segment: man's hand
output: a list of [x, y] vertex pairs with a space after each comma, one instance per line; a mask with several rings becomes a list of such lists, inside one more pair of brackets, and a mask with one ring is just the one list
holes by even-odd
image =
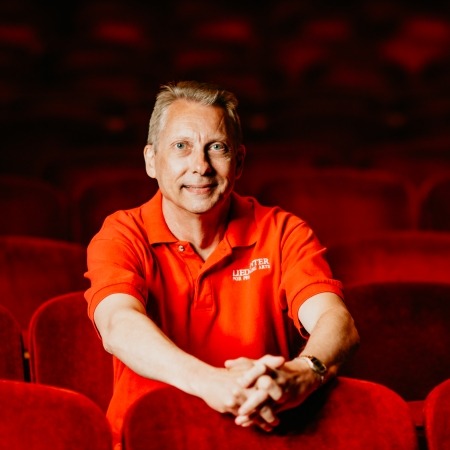
[[243, 370], [237, 368], [233, 370], [228, 370], [224, 368], [208, 367], [207, 372], [197, 379], [200, 380], [194, 388], [195, 395], [203, 399], [210, 407], [219, 412], [224, 413], [229, 413], [236, 415], [241, 405], [247, 400], [249, 390], [243, 387], [238, 381], [243, 376]]
[[278, 424], [277, 412], [297, 406], [303, 402], [319, 385], [320, 381], [305, 362], [299, 359], [287, 362], [281, 357], [267, 355], [257, 360], [242, 358], [226, 362], [226, 367], [237, 367], [248, 368], [238, 380], [243, 389], [247, 390], [246, 399], [238, 409], [235, 421], [237, 425], [246, 426], [257, 424], [261, 419], [270, 424], [272, 428]]
[[[284, 357], [278, 356], [267, 355], [257, 360], [242, 357], [234, 360], [229, 360], [225, 362], [225, 367], [229, 370], [245, 370], [237, 380], [239, 384], [246, 392], [246, 399], [236, 412], [236, 424], [244, 426], [256, 425], [266, 431], [272, 431], [274, 427], [278, 425], [279, 421], [269, 404], [264, 404], [269, 397], [265, 391], [259, 388], [264, 386], [265, 380], [270, 379], [274, 375], [277, 368], [282, 366], [285, 361]], [[241, 407], [246, 404], [252, 404], [256, 405], [252, 412], [245, 416], [240, 415]], [[277, 392], [273, 390], [272, 395], [277, 398]]]

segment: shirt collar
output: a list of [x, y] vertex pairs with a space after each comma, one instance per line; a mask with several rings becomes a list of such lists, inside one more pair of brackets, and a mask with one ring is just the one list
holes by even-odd
[[154, 196], [145, 204], [143, 206], [143, 218], [148, 237], [149, 242], [151, 245], [161, 243], [177, 242], [178, 241], [169, 229], [165, 221], [162, 211], [162, 195], [159, 189]]
[[225, 235], [225, 238], [229, 243], [231, 247], [250, 246], [256, 242], [256, 234], [257, 228], [255, 218], [255, 201], [250, 197], [243, 197], [233, 192], [232, 197], [230, 219]]
[[[224, 239], [227, 240], [231, 247], [246, 246], [252, 245], [256, 240], [256, 228], [254, 206], [254, 200], [248, 197], [242, 197], [233, 192], [231, 195], [231, 203], [230, 218]], [[162, 195], [159, 189], [156, 194], [144, 205], [142, 210], [145, 227], [147, 231], [149, 243], [152, 245], [162, 243], [166, 243], [177, 242], [178, 240], [170, 231], [165, 221], [162, 211]]]

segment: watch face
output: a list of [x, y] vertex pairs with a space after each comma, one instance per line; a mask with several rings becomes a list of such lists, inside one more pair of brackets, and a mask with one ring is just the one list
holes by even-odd
[[313, 356], [302, 355], [301, 357], [307, 359], [310, 363], [312, 369], [316, 372], [321, 375], [325, 374], [327, 370], [326, 366], [317, 358]]
[[327, 369], [325, 365], [318, 359], [314, 357], [312, 357], [311, 360], [314, 365], [315, 366], [317, 371], [322, 374], [323, 373], [325, 373]]

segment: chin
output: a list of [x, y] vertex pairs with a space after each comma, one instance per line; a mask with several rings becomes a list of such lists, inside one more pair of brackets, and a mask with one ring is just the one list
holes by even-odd
[[198, 214], [203, 214], [212, 211], [225, 205], [224, 197], [218, 198], [208, 198], [200, 199], [192, 201], [187, 209], [193, 213]]
[[199, 202], [198, 203], [192, 204], [191, 204], [189, 208], [187, 208], [191, 213], [198, 214], [204, 214], [209, 212], [213, 210], [217, 205], [216, 203], [212, 203], [208, 202], [207, 204]]

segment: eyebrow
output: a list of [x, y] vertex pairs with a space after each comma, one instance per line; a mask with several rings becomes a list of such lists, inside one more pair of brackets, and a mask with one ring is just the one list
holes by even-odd
[[[207, 141], [209, 143], [219, 142], [223, 142], [229, 144], [230, 141], [231, 143], [231, 139], [225, 134], [220, 134], [222, 135], [217, 135]], [[192, 136], [182, 135], [178, 136], [177, 136], [172, 139], [172, 142], [185, 141], [193, 141]]]

